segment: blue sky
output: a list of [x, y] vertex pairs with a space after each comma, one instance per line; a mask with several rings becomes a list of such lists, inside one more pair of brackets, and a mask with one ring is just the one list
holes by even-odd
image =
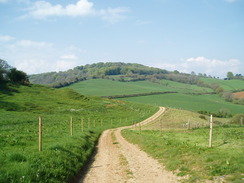
[[218, 77], [225, 77], [227, 72], [231, 71], [235, 74], [244, 74], [244, 0], [127, 0], [46, 0], [42, 1], [24, 0], [0, 0], [0, 58], [6, 60], [11, 65], [30, 74], [71, 69], [76, 66], [100, 62], [114, 62], [139, 63], [144, 65], [166, 69], [171, 71], [176, 70], [189, 73], [193, 70], [196, 74], [201, 73]]

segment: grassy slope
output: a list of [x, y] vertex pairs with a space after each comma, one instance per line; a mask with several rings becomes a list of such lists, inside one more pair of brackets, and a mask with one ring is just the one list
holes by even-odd
[[180, 94], [169, 94], [153, 95], [149, 96], [133, 97], [120, 99], [120, 100], [127, 101], [137, 102], [150, 104], [154, 104], [160, 106], [172, 107], [189, 110], [194, 111], [199, 111], [203, 110], [208, 111], [215, 112], [215, 113], [222, 109], [226, 109], [232, 114], [243, 113], [244, 109], [244, 106], [227, 102], [221, 98], [217, 95], [190, 95], [182, 94], [178, 93]]
[[[138, 131], [130, 130], [121, 131], [123, 134], [130, 142], [138, 144], [141, 148], [152, 156], [160, 161], [165, 165], [167, 169], [176, 171], [179, 176], [190, 175], [189, 179], [185, 182], [205, 182], [204, 179], [209, 179], [217, 182], [223, 178], [231, 182], [239, 183], [243, 181], [244, 162], [243, 158], [244, 146], [244, 128], [237, 126], [218, 126], [214, 125], [213, 132], [213, 148], [208, 148], [209, 128], [201, 128], [189, 130], [184, 130], [181, 124], [189, 119], [192, 121], [201, 121], [198, 114], [187, 111], [183, 111], [175, 109], [168, 109], [166, 112], [161, 118], [163, 130], [162, 137], [159, 129], [162, 128], [158, 119], [141, 129], [144, 129], [140, 135]], [[203, 120], [206, 125], [207, 121]], [[223, 120], [221, 119], [213, 119], [216, 120]], [[180, 126], [183, 129], [179, 129]]]
[[[103, 99], [96, 97], [85, 97], [69, 89], [65, 89], [57, 90], [35, 85], [28, 87], [11, 85], [7, 90], [1, 87], [0, 94], [0, 147], [0, 182], [65, 182], [72, 177], [79, 171], [91, 154], [98, 138], [100, 134], [104, 129], [116, 127], [133, 123], [132, 119], [139, 121], [151, 115], [158, 109], [147, 105], [141, 105], [124, 102], [125, 103], [114, 100]], [[43, 152], [38, 152], [38, 116], [43, 115]], [[73, 136], [70, 136], [69, 124], [71, 115], [73, 118]], [[81, 119], [84, 119], [85, 125], [84, 133], [81, 130]], [[88, 121], [90, 121], [90, 126], [88, 129]], [[101, 119], [103, 125], [101, 128]]]
[[243, 90], [244, 88], [244, 81], [242, 80], [223, 80], [217, 79], [205, 78], [201, 78], [202, 81], [208, 84], [210, 84], [215, 83], [220, 85], [224, 90], [224, 91], [239, 90]]
[[[155, 95], [136, 97], [132, 97], [120, 99], [120, 100], [137, 102], [151, 104], [155, 105], [173, 107], [180, 108], [193, 111], [200, 111], [202, 110], [207, 111], [211, 111], [216, 113], [220, 110], [224, 109], [228, 111], [233, 114], [242, 113], [244, 110], [244, 106], [242, 105], [235, 104], [225, 101], [217, 95], [188, 95], [184, 94], [186, 93], [211, 92], [211, 90], [206, 88], [199, 87], [194, 85], [185, 84], [166, 80], [161, 80], [161, 84], [149, 82], [150, 81], [128, 82], [122, 82], [100, 79], [90, 80], [77, 83], [70, 86], [69, 87], [82, 94], [102, 96], [116, 95], [121, 94], [130, 94], [151, 92], [162, 91], [176, 91], [180, 93], [174, 94], [169, 94]], [[235, 87], [236, 82], [240, 83], [237, 79], [237, 81], [232, 80], [230, 83]], [[216, 81], [227, 82], [222, 80], [221, 80]], [[244, 86], [239, 86], [239, 88], [243, 88]], [[212, 80], [215, 81], [215, 79]]]
[[77, 92], [82, 94], [98, 96], [108, 96], [112, 95], [129, 94], [134, 94], [151, 92], [166, 91], [174, 91], [186, 93], [210, 92], [213, 90], [209, 90], [211, 89], [196, 86], [194, 85], [184, 84], [176, 82], [165, 80], [161, 80], [161, 84], [155, 83], [148, 81], [126, 82], [113, 81], [109, 80], [101, 79], [97, 79], [93, 80], [90, 80], [84, 81], [70, 85], [68, 88], [72, 88], [73, 89]]

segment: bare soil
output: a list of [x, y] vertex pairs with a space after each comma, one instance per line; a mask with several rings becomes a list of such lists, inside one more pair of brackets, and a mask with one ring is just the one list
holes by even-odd
[[233, 93], [233, 98], [237, 99], [241, 99], [244, 98], [244, 91], [241, 92]]
[[[130, 143], [123, 138], [120, 131], [126, 128], [130, 128], [133, 126], [128, 126], [115, 129], [112, 129], [104, 131], [99, 140], [98, 147], [98, 151], [95, 156], [94, 161], [91, 165], [86, 175], [78, 182], [91, 183], [119, 183], [123, 182], [134, 183], [173, 183], [178, 182], [179, 179], [172, 172], [166, 171], [162, 165], [157, 161], [141, 150], [137, 146]], [[161, 107], [159, 111], [154, 115], [142, 122], [141, 121], [141, 125], [148, 123], [159, 116], [164, 112], [165, 108]]]

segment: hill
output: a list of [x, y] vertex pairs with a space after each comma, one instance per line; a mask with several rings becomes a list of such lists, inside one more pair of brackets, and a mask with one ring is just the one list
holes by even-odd
[[185, 84], [177, 82], [166, 80], [161, 80], [157, 83], [149, 81], [125, 82], [115, 81], [103, 79], [94, 79], [92, 80], [88, 80], [76, 83], [71, 85], [67, 87], [72, 89], [79, 93], [87, 95], [102, 96], [126, 95], [137, 94], [145, 93], [158, 92], [170, 92], [168, 91], [187, 93], [205, 93], [212, 92], [213, 90], [209, 88], [200, 87], [195, 85]]
[[201, 78], [200, 80], [207, 84], [211, 85], [216, 84], [220, 86], [225, 91], [235, 91], [244, 90], [244, 80], [230, 79], [232, 80], [225, 80], [210, 78]]
[[139, 64], [132, 63], [110, 62], [104, 63], [100, 62], [100, 63], [91, 64], [91, 65], [88, 64], [84, 66], [78, 66], [73, 69], [63, 72], [54, 72], [32, 75], [30, 75], [29, 78], [31, 83], [47, 85], [53, 87], [57, 88], [67, 86], [74, 83], [81, 81], [100, 78], [107, 79], [116, 80], [124, 82], [135, 81], [150, 80], [155, 82], [160, 79], [166, 79], [175, 81], [180, 82], [192, 84], [197, 82], [198, 78], [195, 76], [189, 74], [179, 73], [178, 71], [170, 72], [166, 70], [157, 68], [150, 67]]
[[[244, 106], [226, 101], [218, 95], [214, 93], [212, 89], [203, 87], [166, 80], [163, 79], [156, 83], [149, 81], [125, 82], [114, 81], [102, 79], [94, 79], [76, 83], [67, 87], [74, 90], [79, 93], [88, 95], [101, 96], [110, 96], [115, 98], [119, 95], [121, 96], [119, 100], [136, 102], [140, 103], [144, 103], [154, 105], [170, 107], [183, 109], [198, 112], [203, 111], [207, 111], [212, 113], [224, 113], [233, 115], [244, 111]], [[175, 92], [173, 93], [157, 94], [153, 94], [153, 92]], [[139, 95], [144, 93], [144, 96]]]
[[[38, 85], [32, 85], [26, 86], [8, 82], [4, 85], [0, 85], [0, 126], [1, 130], [0, 137], [0, 144], [1, 148], [0, 155], [0, 182], [67, 182], [77, 174], [85, 164], [90, 157], [94, 149], [100, 133], [105, 129], [128, 125], [146, 118], [157, 111], [157, 107], [147, 105], [135, 104], [97, 97], [88, 97], [77, 93], [70, 89], [55, 89]], [[43, 148], [42, 152], [38, 152], [38, 117], [42, 115], [43, 127]], [[72, 129], [70, 126], [72, 116]]]

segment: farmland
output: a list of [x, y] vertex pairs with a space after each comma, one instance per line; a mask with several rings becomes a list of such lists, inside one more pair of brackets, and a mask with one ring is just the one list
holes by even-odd
[[[208, 118], [206, 115], [206, 120], [200, 119], [198, 114], [196, 113], [174, 109], [168, 109], [161, 117], [150, 124], [142, 127], [142, 132], [140, 133], [138, 128], [135, 130], [126, 130], [122, 131], [123, 136], [132, 143], [138, 144], [142, 149], [153, 157], [157, 159], [166, 166], [167, 169], [175, 172], [178, 176], [182, 176], [185, 178], [185, 182], [207, 182], [207, 180], [215, 181], [216, 182], [225, 180], [227, 182], [234, 182], [238, 183], [243, 181], [244, 161], [243, 162], [244, 142], [244, 128], [237, 125], [230, 125], [228, 120], [224, 119], [214, 119], [214, 121], [221, 121], [221, 125], [214, 123], [214, 129], [213, 148], [208, 148], [209, 138], [209, 127], [201, 127], [208, 124]], [[199, 123], [200, 127], [188, 130], [181, 125], [187, 121], [189, 118], [193, 125], [193, 121]], [[161, 127], [164, 129], [160, 132]]]
[[[179, 108], [194, 111], [203, 111], [218, 112], [221, 110], [225, 110], [232, 114], [242, 113], [244, 110], [244, 106], [227, 102], [215, 94], [209, 94], [195, 95], [202, 93], [212, 92], [212, 90], [208, 88], [201, 87], [194, 85], [180, 83], [167, 80], [160, 80], [160, 83], [153, 83], [149, 81], [125, 82], [114, 81], [101, 79], [97, 79], [95, 80], [90, 80], [77, 83], [69, 86], [68, 88], [72, 88], [77, 92], [83, 94], [100, 96], [104, 96], [128, 94], [134, 94], [151, 92], [166, 91], [173, 91], [179, 93], [171, 94], [164, 94], [145, 96], [132, 97], [120, 99], [119, 100], [136, 102], [149, 104], [154, 105], [170, 107]], [[233, 87], [236, 86], [236, 80], [235, 83], [227, 81], [228, 83], [233, 84]], [[242, 84], [239, 88], [243, 88]]]
[[243, 90], [244, 88], [244, 81], [242, 80], [224, 80], [209, 78], [201, 78], [201, 82], [202, 81], [208, 84], [213, 84], [213, 83], [217, 84], [225, 90], [223, 91], [228, 91]]
[[[95, 145], [100, 134], [104, 129], [127, 125], [144, 119], [158, 110], [153, 106], [133, 104], [129, 102], [121, 102], [114, 100], [103, 99], [96, 97], [87, 97], [79, 94], [69, 89], [58, 90], [36, 85], [25, 86], [12, 84], [9, 84], [0, 90], [0, 102], [1, 107], [0, 112], [0, 127], [1, 125], [0, 140], [1, 147], [0, 154], [0, 182], [65, 182], [73, 177], [79, 172], [91, 155], [95, 147]], [[43, 151], [38, 153], [38, 117], [41, 115], [43, 119]], [[70, 122], [71, 116], [73, 119], [73, 136], [70, 135]], [[84, 122], [84, 131], [81, 130], [81, 122], [82, 118]]]
[[197, 112], [202, 110], [206, 111], [210, 111], [215, 113], [221, 110], [225, 110], [231, 113], [232, 114], [243, 113], [244, 109], [244, 106], [227, 102], [221, 98], [217, 95], [190, 95], [177, 93], [175, 94], [169, 94], [153, 95], [147, 96], [133, 97], [120, 99], [120, 100], [144, 103], [155, 105], [184, 109]]
[[208, 88], [200, 87], [193, 85], [180, 83], [167, 80], [161, 80], [160, 83], [155, 83], [148, 81], [126, 82], [113, 81], [109, 80], [101, 79], [95, 79], [93, 80], [89, 80], [73, 84], [68, 87], [74, 90], [79, 93], [88, 95], [101, 96], [119, 95], [124, 94], [130, 94], [145, 93], [149, 92], [168, 91], [173, 91], [185, 93], [201, 93], [212, 92], [212, 90]]

